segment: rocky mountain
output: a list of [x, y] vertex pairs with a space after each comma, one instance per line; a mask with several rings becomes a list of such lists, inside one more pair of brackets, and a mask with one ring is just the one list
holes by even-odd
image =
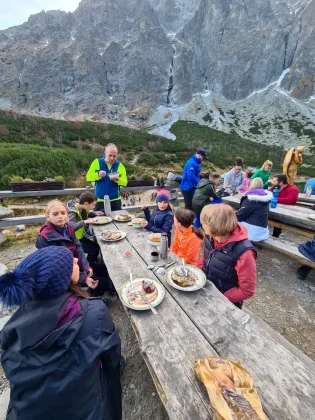
[[171, 123], [178, 118], [192, 119], [225, 131], [233, 130], [244, 136], [257, 140], [284, 144], [303, 141], [310, 145], [313, 134], [312, 127], [315, 117], [315, 0], [173, 0], [82, 0], [74, 13], [55, 11], [32, 15], [26, 23], [0, 32], [0, 108], [27, 111], [41, 115], [68, 118], [80, 117], [145, 124], [153, 131], [167, 133]]

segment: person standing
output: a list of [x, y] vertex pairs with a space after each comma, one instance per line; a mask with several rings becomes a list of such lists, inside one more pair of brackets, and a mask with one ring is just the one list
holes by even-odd
[[229, 171], [225, 174], [224, 181], [224, 196], [226, 196], [238, 194], [239, 191], [243, 188], [245, 180], [245, 174], [242, 170], [243, 164], [243, 159], [239, 157], [238, 156], [235, 160], [234, 167]]
[[97, 298], [89, 299], [78, 285], [79, 271], [78, 261], [66, 247], [53, 246], [35, 251], [20, 262], [13, 272], [5, 274], [0, 278], [0, 300], [5, 307], [17, 309], [2, 329], [1, 344], [1, 364], [7, 378], [10, 382], [10, 400], [6, 420], [16, 419], [23, 420], [34, 419], [61, 420], [66, 419], [121, 420], [122, 416], [120, 375], [121, 341], [105, 303]]
[[196, 154], [189, 158], [186, 163], [184, 167], [182, 179], [180, 186], [180, 189], [183, 195], [185, 204], [185, 208], [192, 210], [192, 201], [195, 190], [200, 180], [201, 162], [207, 158], [205, 150], [200, 148], [196, 152]]
[[260, 178], [262, 179], [263, 185], [266, 190], [268, 187], [268, 181], [271, 174], [271, 171], [273, 164], [270, 160], [266, 160], [263, 164], [261, 168], [256, 170], [252, 176], [251, 175], [251, 179]]
[[[110, 143], [105, 147], [104, 157], [96, 159], [93, 161], [86, 176], [86, 180], [90, 182], [95, 182], [95, 193], [97, 198], [97, 202], [94, 211], [102, 211], [104, 208], [104, 196], [108, 194], [110, 201], [112, 211], [121, 210], [122, 207], [120, 191], [120, 186], [127, 186], [127, 181], [128, 183], [125, 166], [117, 160], [118, 152], [117, 145]], [[111, 176], [110, 174], [114, 173], [117, 175]]]
[[303, 190], [303, 193], [306, 193], [308, 187], [310, 186], [312, 189], [311, 195], [315, 195], [315, 178], [310, 178], [306, 183]]

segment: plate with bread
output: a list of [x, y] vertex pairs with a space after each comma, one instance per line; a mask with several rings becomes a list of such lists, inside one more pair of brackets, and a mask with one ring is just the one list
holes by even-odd
[[155, 246], [159, 246], [161, 237], [161, 233], [151, 233], [148, 238], [150, 244]]
[[129, 214], [127, 214], [121, 213], [123, 214], [119, 214], [114, 217], [114, 220], [120, 222], [129, 222], [135, 217]]
[[115, 242], [120, 240], [126, 237], [126, 232], [116, 230], [114, 231], [105, 231], [101, 233], [100, 238], [102, 241], [107, 242]]
[[202, 270], [197, 267], [187, 264], [185, 264], [185, 269], [182, 265], [178, 264], [171, 267], [166, 271], [166, 279], [169, 285], [179, 290], [188, 291], [194, 291], [198, 290], [203, 287], [206, 283], [206, 275]]

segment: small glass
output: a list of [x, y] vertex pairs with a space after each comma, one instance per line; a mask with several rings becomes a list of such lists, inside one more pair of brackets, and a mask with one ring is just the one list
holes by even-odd
[[131, 244], [127, 244], [125, 252], [124, 251], [124, 256], [127, 257], [131, 257], [132, 255], [132, 249], [133, 249]]

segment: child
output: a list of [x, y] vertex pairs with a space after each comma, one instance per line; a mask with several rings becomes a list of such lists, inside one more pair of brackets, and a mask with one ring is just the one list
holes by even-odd
[[252, 244], [247, 237], [247, 229], [238, 223], [234, 211], [230, 206], [223, 204], [219, 204], [214, 206], [208, 205], [203, 208], [201, 215], [201, 222], [206, 235], [204, 252], [198, 263], [198, 267], [204, 271], [208, 280], [214, 283], [218, 290], [222, 293], [236, 306], [241, 308], [244, 300], [250, 298], [255, 294], [256, 284], [256, 266], [255, 259], [257, 255]]
[[121, 401], [120, 368], [121, 343], [119, 335], [112, 321], [107, 308], [102, 300], [86, 298], [84, 292], [76, 284], [79, 278], [79, 269], [77, 260], [67, 248], [58, 246], [52, 246], [34, 252], [19, 263], [12, 273], [8, 273], [0, 277], [0, 299], [5, 307], [13, 307], [16, 311], [3, 328], [1, 339], [1, 363], [6, 376], [10, 383], [10, 402], [6, 419], [71, 419], [121, 419]]
[[80, 240], [84, 252], [88, 254], [86, 259], [90, 262], [96, 262], [98, 256], [100, 252], [100, 248], [98, 244], [93, 239], [93, 233], [89, 229], [89, 225], [94, 223], [96, 221], [91, 217], [104, 215], [104, 213], [100, 211], [93, 212], [92, 210], [96, 204], [96, 195], [90, 192], [85, 192], [80, 196], [78, 204], [76, 201], [69, 201], [65, 204], [68, 210], [69, 224], [72, 224], [74, 228], [76, 237]]
[[253, 171], [250, 169], [248, 169], [245, 174], [245, 179], [243, 187], [240, 190], [239, 188], [239, 193], [241, 193], [242, 194], [247, 192], [251, 178], [253, 174]]
[[171, 240], [171, 232], [173, 224], [173, 212], [171, 208], [169, 203], [170, 199], [170, 193], [166, 190], [160, 190], [157, 194], [156, 200], [157, 206], [153, 211], [151, 216], [149, 209], [145, 206], [140, 207], [144, 210], [146, 220], [141, 221], [141, 226], [152, 232], [163, 232], [167, 233], [168, 237], [168, 243], [170, 248]]
[[220, 175], [216, 173], [212, 174], [214, 175], [209, 175], [209, 177], [201, 179], [197, 186], [196, 190], [195, 190], [192, 202], [192, 208], [196, 215], [196, 219], [194, 225], [197, 229], [201, 227], [200, 218], [200, 214], [204, 206], [213, 203], [213, 204], [222, 203], [222, 199], [218, 195], [216, 192], [216, 188], [218, 188], [220, 184]]
[[[68, 212], [66, 206], [58, 200], [54, 200], [48, 203], [46, 211], [46, 223], [40, 228], [40, 232], [36, 242], [36, 247], [39, 249], [51, 246], [64, 246], [70, 250], [74, 257], [78, 258], [78, 262], [80, 269], [80, 274], [79, 285], [83, 287], [87, 285], [92, 289], [92, 296], [102, 296], [106, 290], [114, 293], [114, 287], [108, 274], [107, 269], [104, 263], [89, 263], [86, 258], [80, 242], [76, 237], [73, 226], [67, 223], [68, 221]], [[91, 279], [94, 271], [96, 278], [96, 280]]]
[[171, 249], [177, 256], [184, 259], [185, 263], [190, 264], [196, 266], [198, 261], [199, 253], [203, 237], [202, 233], [196, 228], [191, 226], [194, 220], [195, 215], [192, 210], [181, 208], [176, 208], [174, 216], [175, 232], [173, 242]]

